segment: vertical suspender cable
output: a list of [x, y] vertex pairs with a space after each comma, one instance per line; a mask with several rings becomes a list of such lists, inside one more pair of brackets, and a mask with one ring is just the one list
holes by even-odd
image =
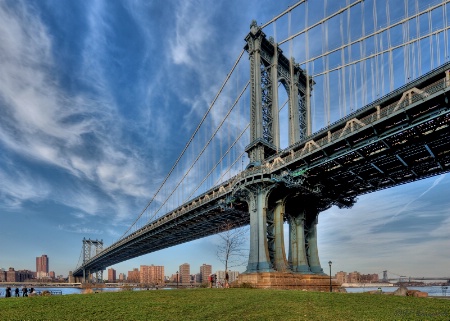
[[[367, 87], [367, 82], [365, 76], [365, 70], [366, 62], [364, 59], [364, 61], [360, 63], [360, 73], [361, 95], [361, 101], [363, 106], [367, 104], [367, 99], [366, 95]], [[362, 37], [365, 37], [365, 30], [364, 9], [364, 2], [362, 2], [361, 5], [361, 31]], [[366, 57], [365, 56], [365, 52], [364, 48], [365, 44], [365, 41], [360, 41], [359, 46], [360, 44], [360, 58]]]
[[[339, 69], [339, 74], [338, 72], [339, 78], [339, 100], [340, 118], [344, 117], [346, 113], [345, 102], [344, 98], [345, 96], [345, 82], [344, 78], [345, 68], [343, 69]], [[343, 46], [345, 44], [344, 40], [343, 27], [343, 15], [340, 15], [340, 32], [341, 42]], [[341, 65], [345, 65], [345, 49], [343, 48], [342, 47], [340, 57], [341, 55]]]
[[[421, 41], [419, 40], [418, 39], [416, 43], [417, 59], [417, 68], [418, 76], [421, 76], [422, 74], [422, 70], [421, 63], [422, 65], [421, 58]], [[415, 1], [416, 15], [416, 38], [419, 39], [420, 35], [420, 28], [419, 9], [419, 1], [417, 0]]]
[[431, 36], [432, 30], [432, 26], [431, 11], [429, 11], [428, 14], [428, 22], [430, 37], [429, 35], [430, 53], [430, 69], [433, 69], [434, 67], [433, 47], [432, 34]]
[[[316, 111], [315, 104], [316, 106], [315, 100], [317, 95], [313, 95], [311, 100], [311, 110], [312, 108], [311, 115], [312, 120], [311, 129], [313, 133], [314, 131], [314, 125], [316, 124], [315, 119], [316, 121]], [[311, 65], [312, 65], [311, 71], [311, 75], [312, 75], [316, 72], [314, 72], [315, 68], [314, 69], [315, 64], [315, 61], [313, 61]]]
[[[380, 91], [381, 89], [380, 96], [383, 96], [385, 91], [384, 92], [385, 82], [385, 62], [384, 60], [385, 54], [381, 54], [380, 58], [381, 60], [381, 71], [380, 69], [381, 76]], [[379, 39], [380, 51], [383, 52], [384, 52], [383, 39], [382, 35]]]
[[[390, 49], [388, 53], [389, 57], [388, 70], [389, 68], [389, 91], [393, 91], [394, 89], [394, 72], [393, 67], [394, 69], [393, 55], [391, 38], [390, 27], [387, 31], [387, 39], [388, 43], [387, 45]], [[389, 27], [390, 25], [390, 11], [389, 0], [387, 0], [386, 9], [387, 21]]]
[[[354, 105], [353, 104], [353, 96], [352, 77], [352, 73], [351, 68], [349, 68], [348, 75], [348, 86], [349, 90], [348, 95], [348, 103], [350, 106], [350, 113], [353, 112]], [[347, 12], [347, 42], [350, 43], [351, 41], [351, 26], [350, 28], [351, 22], [351, 17], [349, 9]], [[352, 60], [352, 50], [351, 46], [348, 46], [348, 53], [347, 60], [350, 61]], [[346, 2], [349, 3], [349, 0]]]
[[[291, 35], [291, 11], [289, 11], [288, 16], [288, 37], [292, 36]], [[293, 39], [289, 40], [289, 54], [290, 60], [293, 56], [293, 47], [292, 40]]]
[[[327, 96], [326, 107], [327, 125], [329, 125], [331, 120], [330, 113], [330, 73], [328, 72], [329, 68], [329, 57], [327, 54], [326, 59], [326, 68], [327, 72], [325, 76], [326, 78], [326, 94]], [[328, 20], [324, 22], [325, 32], [325, 52], [328, 52], [328, 46], [329, 42], [328, 33]], [[327, 4], [327, 0], [325, 0], [325, 4], [324, 8], [325, 12], [324, 13], [324, 17], [326, 17]]]
[[444, 27], [445, 25], [444, 38], [444, 56], [445, 56], [444, 60], [445, 62], [449, 61], [449, 50], [448, 46], [449, 46], [448, 40], [448, 36], [449, 32], [447, 28], [448, 23], [447, 18], [447, 5], [444, 5], [443, 7], [444, 23], [445, 21]]
[[[410, 81], [412, 77], [411, 68], [412, 63], [411, 62], [410, 45], [405, 45], [406, 57], [406, 69], [405, 69], [407, 76], [407, 82], [409, 82]], [[409, 21], [405, 21], [405, 31], [406, 37], [405, 41], [406, 43], [409, 41], [410, 37], [409, 24], [410, 26]], [[409, 15], [408, 4], [408, 0], [404, 0], [405, 6], [405, 17], [406, 19]]]
[[[375, 99], [379, 97], [380, 93], [379, 72], [378, 66], [379, 64], [379, 58], [377, 54], [379, 50], [378, 43], [378, 34], [374, 34], [374, 43], [375, 47], [374, 49], [375, 55], [374, 60], [375, 58], [375, 80], [376, 94]], [[374, 31], [378, 30], [377, 11], [376, 0], [373, 0], [373, 17]]]

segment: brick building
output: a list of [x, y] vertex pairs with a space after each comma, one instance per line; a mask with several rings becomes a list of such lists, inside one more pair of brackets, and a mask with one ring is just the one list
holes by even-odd
[[133, 271], [128, 271], [128, 281], [131, 283], [139, 283], [140, 281], [140, 274], [139, 269], [135, 268], [134, 267]]
[[179, 283], [188, 284], [190, 284], [191, 277], [190, 276], [190, 265], [187, 263], [185, 263], [179, 266]]
[[147, 284], [163, 284], [164, 282], [164, 266], [159, 266], [151, 265], [149, 266], [145, 265], [141, 265], [140, 268], [140, 283]]
[[108, 271], [108, 282], [115, 282], [116, 280], [116, 270], [112, 268], [109, 268]]
[[49, 258], [45, 254], [40, 257], [36, 257], [36, 276], [38, 279], [46, 277], [50, 276], [49, 275]]
[[14, 268], [10, 267], [8, 271], [6, 271], [6, 281], [9, 282], [24, 282], [30, 280], [34, 278], [34, 273], [31, 271], [27, 270], [23, 270], [15, 271]]
[[203, 264], [200, 268], [200, 278], [199, 282], [202, 283], [207, 283], [208, 281], [208, 277], [211, 273], [212, 275], [212, 267], [211, 265]]

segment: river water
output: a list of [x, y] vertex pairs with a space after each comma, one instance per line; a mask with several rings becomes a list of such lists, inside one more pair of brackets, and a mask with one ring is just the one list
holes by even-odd
[[[408, 289], [413, 290], [418, 290], [422, 292], [427, 292], [429, 296], [446, 296], [450, 297], [450, 286], [446, 287], [438, 286], [423, 286], [421, 287], [408, 287]], [[79, 294], [83, 293], [83, 289], [75, 288], [53, 287], [55, 288], [43, 287], [35, 287], [34, 289], [41, 292], [46, 291], [61, 291], [62, 295], [71, 294]], [[346, 288], [348, 293], [358, 293], [371, 291], [375, 291], [379, 288], [375, 287], [363, 287], [359, 288]], [[109, 292], [120, 291], [122, 288], [94, 288], [93, 291], [96, 292]], [[392, 286], [394, 287], [381, 287], [382, 292], [394, 292], [398, 287]], [[2, 299], [5, 295], [5, 287], [0, 287], [0, 296]], [[12, 296], [14, 296], [15, 287], [11, 287], [12, 289]], [[19, 288], [20, 292], [20, 296], [22, 296], [21, 286]], [[134, 290], [140, 290], [139, 288]]]
[[[443, 287], [441, 286], [423, 286], [417, 287], [411, 286], [406, 288], [408, 288], [408, 290], [418, 290], [422, 292], [427, 292], [429, 296], [449, 296], [450, 298], [450, 286]], [[350, 293], [358, 293], [378, 290], [378, 287], [362, 287], [360, 288], [346, 288], [347, 292]], [[393, 292], [399, 288], [395, 286], [391, 286], [393, 287], [381, 287], [382, 292]]]

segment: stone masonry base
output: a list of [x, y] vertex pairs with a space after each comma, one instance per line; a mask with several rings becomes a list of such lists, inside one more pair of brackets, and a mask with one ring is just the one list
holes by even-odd
[[[239, 280], [234, 284], [237, 286], [241, 286], [244, 284], [248, 284], [255, 288], [291, 289], [295, 289], [311, 291], [317, 291], [330, 292], [330, 279], [327, 275], [305, 274], [282, 272], [260, 272], [258, 273], [244, 273], [239, 275]], [[340, 292], [340, 285], [336, 280], [332, 280], [332, 292]]]

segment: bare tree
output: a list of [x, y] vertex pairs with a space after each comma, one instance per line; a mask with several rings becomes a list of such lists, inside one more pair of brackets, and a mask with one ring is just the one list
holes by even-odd
[[[246, 261], [248, 254], [248, 249], [244, 248], [247, 243], [248, 231], [248, 227], [236, 227], [232, 222], [225, 222], [219, 229], [218, 237], [220, 237], [221, 241], [217, 249], [217, 257], [219, 261], [223, 263], [225, 267], [225, 275], [229, 274], [228, 273], [228, 268], [244, 265]], [[225, 283], [228, 287], [228, 279], [229, 278], [225, 277]]]

